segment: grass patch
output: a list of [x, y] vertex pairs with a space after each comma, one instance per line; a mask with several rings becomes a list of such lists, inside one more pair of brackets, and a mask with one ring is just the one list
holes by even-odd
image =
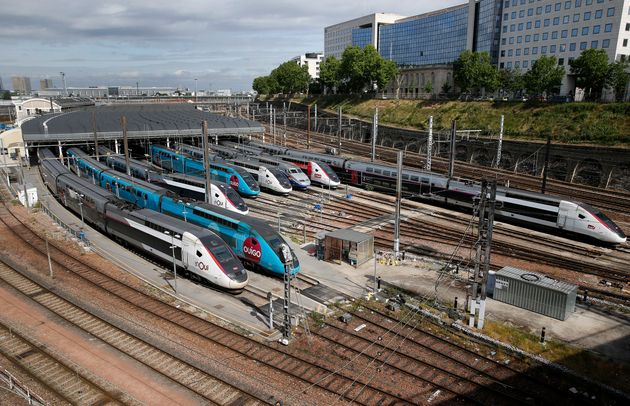
[[530, 333], [510, 324], [486, 320], [483, 333], [502, 342], [512, 345], [530, 353], [539, 355], [551, 361], [564, 366], [580, 374], [595, 380], [626, 391], [630, 390], [630, 365], [614, 361], [587, 350], [554, 340], [547, 340], [545, 345], [540, 343], [540, 336]]
[[375, 108], [379, 109], [379, 124], [424, 130], [428, 129], [428, 116], [434, 116], [434, 130], [449, 131], [452, 120], [457, 120], [458, 129], [480, 129], [487, 135], [498, 134], [501, 114], [505, 116], [504, 134], [506, 138], [526, 140], [545, 140], [549, 134], [556, 141], [574, 144], [584, 143], [606, 145], [630, 146], [630, 103], [594, 103], [590, 102], [568, 103], [549, 103], [536, 101], [522, 102], [483, 101], [479, 102], [412, 100], [377, 100], [333, 95], [297, 100], [312, 104], [317, 103], [320, 110], [336, 114], [338, 108], [342, 107], [344, 113], [371, 121]]

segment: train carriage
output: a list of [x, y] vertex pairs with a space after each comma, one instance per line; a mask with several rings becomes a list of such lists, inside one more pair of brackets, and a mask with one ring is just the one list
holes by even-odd
[[90, 179], [80, 178], [72, 173], [59, 162], [50, 158], [49, 153], [37, 151], [40, 158], [40, 171], [50, 189], [65, 207], [81, 215], [83, 219], [109, 235], [154, 257], [169, 263], [173, 262], [172, 245], [176, 246], [174, 260], [184, 273], [197, 281], [208, 282], [225, 289], [240, 291], [248, 284], [248, 275], [234, 252], [216, 235], [211, 231], [151, 210], [132, 210], [130, 204], [122, 201], [112, 193], [92, 183]]
[[274, 157], [293, 164], [300, 168], [309, 178], [313, 182], [336, 189], [340, 184], [339, 178], [329, 165], [323, 162], [313, 160], [309, 159], [287, 155], [274, 155]]
[[[203, 162], [194, 159], [188, 154], [173, 150], [167, 147], [152, 145], [150, 149], [152, 162], [162, 168], [171, 170], [188, 175], [200, 177], [205, 177]], [[243, 196], [255, 198], [260, 192], [260, 187], [256, 181], [248, 171], [225, 162], [210, 161], [211, 177], [229, 185], [236, 190]]]

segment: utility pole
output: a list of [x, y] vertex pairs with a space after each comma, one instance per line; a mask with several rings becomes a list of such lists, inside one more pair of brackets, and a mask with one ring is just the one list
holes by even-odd
[[129, 157], [128, 141], [127, 132], [127, 120], [125, 116], [121, 116], [121, 121], [123, 136], [123, 144], [126, 166], [126, 170], [127, 176], [131, 176]]
[[337, 154], [335, 155], [340, 155], [341, 153], [341, 143], [342, 123], [342, 110], [341, 105], [338, 109], [338, 141]]
[[541, 191], [542, 194], [545, 194], [547, 179], [548, 174], [549, 158], [551, 142], [551, 135], [548, 135], [545, 153], [545, 161], [543, 169], [543, 177]]
[[450, 143], [449, 156], [449, 161], [448, 176], [450, 180], [453, 177], [455, 161], [455, 156], [456, 134], [456, 120], [453, 120], [452, 123]]
[[427, 171], [431, 171], [432, 161], [432, 157], [433, 135], [433, 116], [429, 116], [429, 129], [427, 143], [427, 153], [426, 164], [425, 168]]
[[283, 125], [284, 129], [283, 136], [283, 145], [286, 146], [287, 130], [287, 112], [284, 108], [284, 102], [283, 104]]
[[318, 130], [318, 122], [317, 124], [318, 118], [318, 113], [317, 104], [315, 104], [314, 109], [314, 131], [317, 132]]
[[378, 133], [378, 108], [376, 108], [374, 113], [373, 116], [372, 137], [371, 163], [375, 161], [376, 149], [376, 145]]
[[395, 219], [394, 251], [394, 255], [397, 260], [400, 250], [400, 219], [401, 199], [402, 179], [403, 157], [403, 151], [399, 149], [397, 159], [397, 171], [396, 194]]
[[60, 72], [60, 74], [62, 78], [62, 82], [63, 86], [64, 94], [65, 97], [68, 97], [68, 94], [66, 85], [65, 74], [64, 72]]
[[94, 143], [96, 158], [96, 160], [99, 160], [99, 156], [98, 139], [97, 132], [96, 115], [94, 110], [92, 113], [93, 132], [94, 134]]
[[205, 203], [212, 204], [211, 174], [209, 166], [209, 150], [208, 129], [208, 125], [206, 119], [202, 123], [202, 144], [204, 153], [203, 154], [203, 160], [206, 186], [206, 196]]
[[310, 105], [308, 105], [307, 108], [307, 149], [310, 149], [311, 140], [311, 136], [310, 131], [311, 131], [310, 124]]
[[[478, 237], [476, 243], [476, 247], [475, 266], [469, 302], [469, 327], [475, 327], [475, 316], [478, 315], [477, 324], [477, 328], [482, 329], [484, 324], [485, 316], [485, 306], [487, 282], [490, 261], [493, 227], [496, 196], [496, 180], [488, 181], [484, 179], [481, 185], [481, 192], [479, 200], [478, 213]], [[482, 292], [479, 298], [479, 290]]]
[[293, 261], [292, 254], [290, 248], [286, 244], [282, 244], [281, 247], [283, 259], [284, 267], [284, 301], [283, 305], [284, 321], [283, 336], [287, 344], [289, 339], [291, 338], [291, 328], [289, 308], [290, 306], [290, 295], [291, 283], [290, 266]]
[[502, 145], [504, 129], [504, 115], [501, 115], [500, 124], [500, 128], [499, 139], [498, 143], [497, 156], [495, 166], [497, 168], [499, 167], [502, 153]]
[[25, 206], [28, 212], [29, 210], [30, 212], [30, 206], [28, 197], [27, 188], [26, 182], [23, 169], [22, 159], [19, 148], [17, 150], [18, 160], [19, 162], [21, 175], [21, 179], [23, 188], [25, 202]]

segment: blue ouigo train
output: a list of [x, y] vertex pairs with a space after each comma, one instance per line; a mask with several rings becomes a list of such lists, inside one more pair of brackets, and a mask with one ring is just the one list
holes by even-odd
[[[206, 201], [206, 187], [205, 180], [200, 178], [177, 173], [172, 173], [166, 174], [157, 172], [150, 164], [132, 159], [129, 159], [129, 166], [131, 176], [163, 187], [173, 191], [179, 195], [201, 201]], [[231, 187], [225, 183], [213, 180], [211, 184], [211, 192], [210, 201], [213, 205], [227, 209], [245, 215], [249, 213], [249, 208], [241, 196]], [[99, 152], [101, 160], [110, 167], [120, 172], [127, 173], [127, 161], [120, 155], [116, 154], [108, 148], [99, 145]]]
[[[208, 282], [219, 287], [234, 291], [240, 291], [248, 284], [248, 275], [240, 260], [222, 239], [210, 230], [161, 213], [146, 209], [134, 209], [132, 205], [116, 197], [113, 193], [93, 184], [89, 178], [81, 178], [71, 172], [46, 148], [38, 149], [39, 167], [44, 182], [62, 205], [78, 214], [87, 222], [113, 238], [164, 262], [175, 262], [184, 274], [198, 282]], [[171, 245], [178, 247], [175, 251], [171, 251]]]
[[70, 162], [70, 167], [82, 176], [110, 191], [118, 197], [139, 207], [151, 209], [198, 225], [216, 232], [250, 269], [260, 270], [277, 275], [282, 275], [286, 263], [292, 275], [298, 273], [300, 268], [299, 261], [293, 250], [289, 248], [290, 258], [284, 258], [283, 246], [289, 246], [282, 236], [261, 220], [246, 216], [204, 203], [181, 199], [171, 191], [143, 181], [129, 177], [125, 174], [113, 170], [93, 159], [80, 149], [70, 148], [67, 152]]
[[[203, 162], [195, 159], [188, 154], [162, 146], [152, 145], [150, 149], [152, 162], [162, 168], [192, 176], [205, 177]], [[229, 184], [243, 196], [248, 197], [257, 197], [260, 193], [260, 186], [248, 171], [222, 162], [210, 162], [211, 177], [220, 181]]]

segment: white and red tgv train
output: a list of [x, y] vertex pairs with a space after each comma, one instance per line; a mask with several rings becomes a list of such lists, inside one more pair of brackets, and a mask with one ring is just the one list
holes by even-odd
[[337, 188], [340, 184], [339, 178], [332, 168], [322, 161], [316, 160], [312, 160], [293, 155], [287, 155], [285, 152], [291, 149], [273, 144], [251, 142], [247, 144], [240, 144], [232, 142], [221, 142], [221, 146], [228, 147], [241, 153], [260, 156], [261, 154], [266, 153], [273, 155], [274, 158], [291, 163], [297, 166], [307, 175], [311, 182], [316, 183], [333, 188]]
[[[505, 187], [497, 187], [495, 216], [502, 220], [521, 224], [530, 227], [539, 227], [581, 236], [611, 244], [620, 244], [626, 241], [626, 236], [620, 227], [599, 210], [587, 204], [554, 196]], [[397, 171], [395, 166], [352, 160], [343, 157], [281, 147], [255, 142], [251, 142], [252, 146], [260, 148], [265, 146], [265, 151], [280, 153], [285, 155], [327, 164], [336, 172], [342, 182], [357, 186], [367, 186], [386, 193], [395, 194]], [[404, 169], [402, 175], [402, 190], [404, 196], [472, 210], [474, 199], [480, 195], [480, 184], [476, 182], [451, 179], [444, 175], [420, 170]]]

